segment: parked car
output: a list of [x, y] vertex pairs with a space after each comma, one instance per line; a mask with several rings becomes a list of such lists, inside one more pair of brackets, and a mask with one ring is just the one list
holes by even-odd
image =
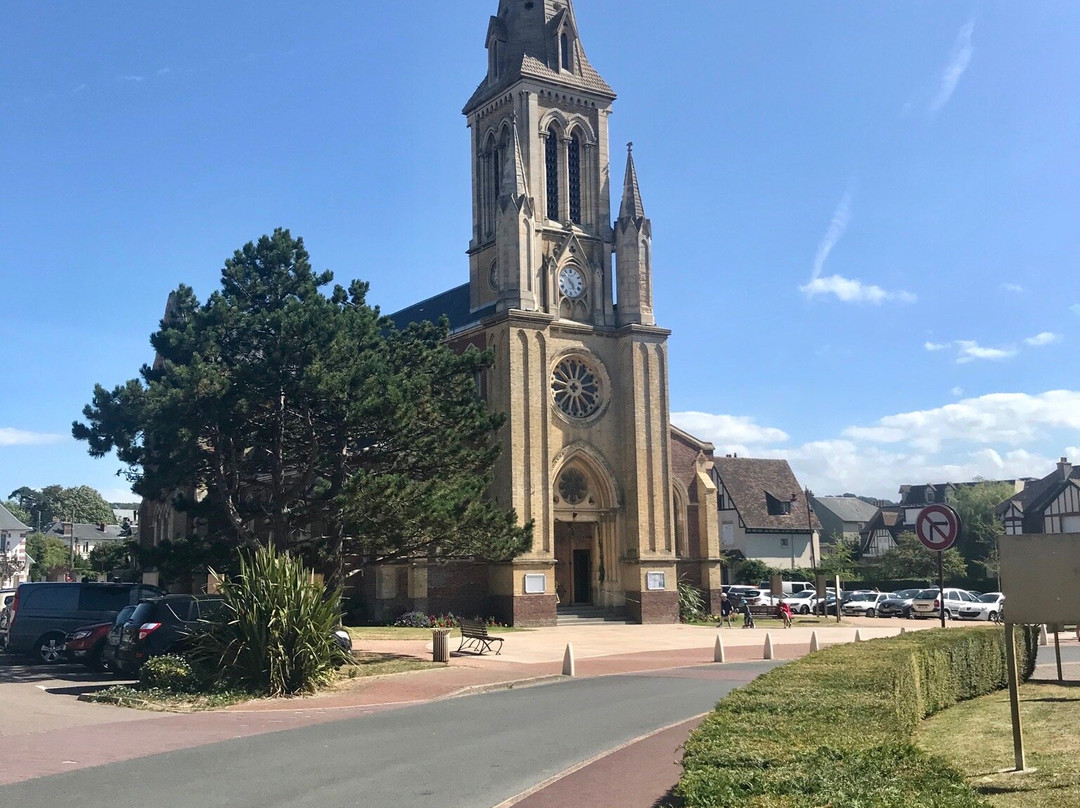
[[220, 613], [222, 601], [220, 596], [200, 596], [181, 594], [146, 599], [139, 603], [130, 617], [120, 629], [120, 638], [114, 655], [118, 673], [133, 674], [152, 656], [182, 652], [198, 622], [204, 619], [211, 619]]
[[879, 604], [878, 609], [878, 615], [882, 617], [897, 617], [910, 618], [912, 611], [912, 604], [914, 597], [922, 590], [918, 589], [906, 589], [895, 592], [895, 597], [886, 599]]
[[962, 619], [977, 620], [986, 620], [1000, 623], [1005, 596], [999, 592], [991, 592], [979, 596], [974, 603], [966, 603], [958, 609], [957, 616]]
[[849, 616], [863, 615], [872, 618], [877, 616], [880, 604], [886, 600], [897, 597], [895, 593], [865, 592], [854, 594], [842, 607], [842, 614]]
[[165, 594], [160, 588], [144, 584], [102, 583], [39, 583], [23, 583], [16, 591], [11, 607], [12, 611], [7, 636], [7, 650], [12, 653], [31, 654], [39, 661], [48, 664], [60, 662], [64, 657], [64, 647], [67, 634], [81, 627], [113, 621], [120, 610], [149, 596]]
[[808, 615], [816, 609], [820, 611], [820, 604], [821, 600], [813, 589], [808, 589], [784, 598], [794, 614]]
[[108, 632], [114, 623], [110, 621], [78, 628], [68, 634], [65, 639], [64, 652], [66, 659], [70, 662], [80, 662], [95, 670], [101, 670], [105, 667], [102, 657], [102, 653]]
[[[920, 619], [937, 617], [940, 613], [942, 603], [939, 597], [939, 591], [936, 587], [920, 591], [912, 601], [912, 616]], [[951, 619], [959, 614], [960, 609], [976, 602], [976, 598], [964, 590], [953, 588], [946, 588], [944, 601], [945, 619]]]
[[753, 606], [771, 606], [776, 605], [778, 599], [773, 598], [769, 590], [745, 585], [732, 585], [727, 592], [729, 598], [736, 607], [740, 606], [744, 600]]
[[[785, 580], [781, 582], [781, 589], [782, 593], [785, 598], [807, 590], [813, 590], [815, 586], [811, 583], [806, 581], [789, 581]], [[761, 581], [757, 588], [761, 589], [771, 594], [772, 590], [771, 585], [771, 581]]]
[[136, 605], [129, 605], [120, 611], [112, 623], [106, 635], [102, 650], [102, 661], [104, 666], [117, 675], [123, 675], [123, 672], [117, 669], [116, 652], [120, 639], [120, 634], [124, 625], [129, 621], [136, 608]]

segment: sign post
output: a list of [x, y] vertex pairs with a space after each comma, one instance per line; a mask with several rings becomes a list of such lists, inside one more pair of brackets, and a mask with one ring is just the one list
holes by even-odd
[[955, 510], [946, 505], [935, 504], [922, 508], [916, 520], [916, 532], [919, 539], [929, 550], [937, 552], [940, 616], [941, 628], [946, 626], [943, 569], [943, 552], [953, 546], [961, 531], [961, 518]]

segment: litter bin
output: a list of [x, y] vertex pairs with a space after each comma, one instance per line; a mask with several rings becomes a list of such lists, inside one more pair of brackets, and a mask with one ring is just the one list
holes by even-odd
[[449, 662], [449, 635], [452, 629], [446, 628], [433, 628], [433, 662]]

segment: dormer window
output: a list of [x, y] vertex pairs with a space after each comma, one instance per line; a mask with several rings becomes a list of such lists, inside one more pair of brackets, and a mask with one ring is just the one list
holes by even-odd
[[778, 498], [766, 492], [766, 497], [767, 513], [770, 515], [789, 515], [791, 512], [791, 500]]

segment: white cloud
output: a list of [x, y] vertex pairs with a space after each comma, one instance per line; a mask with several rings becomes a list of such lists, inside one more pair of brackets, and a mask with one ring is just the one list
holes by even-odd
[[1080, 303], [1070, 305], [1070, 310], [1075, 314], [1080, 315]]
[[943, 350], [949, 347], [949, 343], [936, 343], [928, 341], [924, 343], [925, 350], [933, 352]]
[[850, 221], [850, 209], [853, 192], [850, 186], [844, 193], [833, 214], [826, 232], [818, 246], [814, 262], [812, 279], [816, 279], [821, 275], [826, 261], [830, 253], [845, 232]]
[[966, 363], [977, 360], [999, 361], [1015, 356], [1018, 352], [1016, 348], [1012, 346], [1001, 348], [995, 348], [980, 346], [976, 341], [968, 340], [958, 340], [954, 342], [958, 349], [957, 363]]
[[962, 76], [969, 67], [973, 53], [972, 39], [974, 28], [974, 19], [961, 27], [953, 46], [949, 61], [942, 74], [938, 91], [930, 105], [930, 112], [935, 113], [941, 110], [950, 100]]
[[1034, 347], [1045, 346], [1057, 342], [1061, 340], [1061, 335], [1052, 332], [1044, 331], [1032, 337], [1027, 338], [1023, 340], [1024, 344]]
[[1002, 283], [999, 288], [1003, 291], [1013, 293], [1021, 293], [1025, 290], [1021, 285], [1013, 283]]
[[35, 432], [6, 427], [0, 427], [0, 446], [43, 445], [57, 443], [66, 440], [67, 436], [60, 434]]
[[735, 452], [746, 454], [751, 445], [758, 446], [780, 443], [789, 439], [789, 435], [781, 429], [759, 426], [752, 417], [721, 414], [715, 414], [693, 411], [671, 413], [672, 423], [697, 437], [714, 443], [720, 454]]
[[950, 391], [953, 396], [958, 397], [962, 396], [964, 392], [962, 387], [958, 386], [954, 386]]
[[122, 75], [118, 77], [119, 80], [129, 82], [142, 82], [144, 79], [144, 77], [140, 75]]
[[930, 409], [885, 416], [870, 426], [845, 428], [839, 436], [784, 447], [788, 433], [776, 427], [758, 425], [751, 417], [690, 412], [673, 414], [672, 422], [701, 438], [715, 442], [718, 454], [737, 452], [740, 456], [788, 459], [800, 482], [821, 494], [855, 493], [895, 499], [900, 484], [1045, 476], [1061, 454], [1080, 460], [1080, 448], [1071, 445], [1062, 452], [1044, 447], [1045, 452], [1035, 449], [1053, 437], [1053, 430], [1080, 431], [1080, 391], [1058, 390], [1035, 395], [1016, 393], [994, 393]]
[[916, 302], [916, 295], [905, 291], [887, 291], [878, 286], [864, 283], [857, 279], [849, 279], [839, 275], [832, 275], [825, 277], [815, 277], [807, 284], [800, 286], [800, 290], [809, 297], [832, 294], [844, 302], [866, 302], [877, 304], [890, 300], [895, 300], [906, 303]]
[[169, 67], [164, 67], [157, 70], [156, 74], [160, 76], [170, 73], [171, 71]]
[[1058, 390], [1035, 395], [1020, 393], [996, 393], [968, 399], [937, 408], [885, 416], [869, 427], [849, 427], [842, 432], [845, 437], [872, 443], [904, 443], [925, 451], [937, 452], [944, 443], [963, 442], [984, 445], [995, 443], [1018, 447], [1035, 439], [1048, 429], [1060, 428], [1080, 430], [1080, 391]]

